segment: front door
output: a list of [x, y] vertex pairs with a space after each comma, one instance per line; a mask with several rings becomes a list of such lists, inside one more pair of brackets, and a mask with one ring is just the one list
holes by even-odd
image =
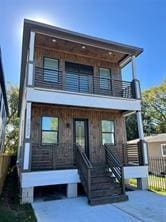
[[88, 138], [89, 140], [88, 135], [88, 120], [86, 119], [74, 119], [74, 142], [75, 144], [79, 144], [82, 148], [82, 149], [86, 154], [89, 159], [89, 143]]

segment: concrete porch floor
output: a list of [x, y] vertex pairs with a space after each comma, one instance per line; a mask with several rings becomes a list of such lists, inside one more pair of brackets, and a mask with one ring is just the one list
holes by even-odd
[[86, 197], [81, 197], [70, 199], [65, 199], [52, 201], [40, 202], [36, 202], [32, 204], [37, 218], [38, 222], [70, 222], [92, 222], [90, 221], [99, 222], [133, 222], [143, 221], [148, 222], [165, 222], [166, 214], [166, 197], [158, 195], [154, 193], [147, 191], [133, 191], [127, 193], [129, 197], [129, 201], [113, 204], [108, 204], [96, 206], [88, 206]]

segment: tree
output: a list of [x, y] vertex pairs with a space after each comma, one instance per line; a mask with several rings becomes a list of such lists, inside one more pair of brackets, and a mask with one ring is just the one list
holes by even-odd
[[144, 131], [146, 135], [149, 135], [155, 133], [166, 133], [166, 79], [161, 85], [154, 87], [144, 91], [142, 95], [142, 107], [143, 115]]
[[[154, 87], [144, 91], [142, 94], [142, 114], [143, 120], [144, 132], [146, 136], [148, 135], [160, 133], [166, 133], [166, 79], [161, 85]], [[126, 118], [127, 139], [130, 140], [137, 138], [138, 138], [138, 131], [137, 126], [136, 115], [134, 114]]]
[[18, 109], [18, 102], [19, 92], [18, 87], [10, 84], [8, 87], [7, 93], [9, 110], [9, 115], [7, 119], [6, 131], [5, 146], [5, 152], [12, 153], [12, 154], [17, 152], [19, 136], [19, 126]]
[[137, 121], [136, 114], [132, 114], [131, 116], [126, 117], [126, 122], [125, 120], [126, 124], [126, 128], [127, 138], [128, 141], [134, 139], [138, 138], [138, 134]]

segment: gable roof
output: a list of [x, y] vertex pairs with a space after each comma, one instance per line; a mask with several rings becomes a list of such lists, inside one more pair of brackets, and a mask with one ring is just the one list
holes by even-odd
[[30, 31], [31, 32], [32, 31], [40, 33], [54, 36], [55, 35], [59, 38], [64, 38], [70, 41], [73, 41], [78, 42], [82, 44], [90, 44], [94, 46], [95, 47], [106, 48], [109, 50], [120, 51], [124, 53], [124, 60], [126, 59], [127, 61], [129, 55], [132, 56], [132, 55], [137, 56], [144, 51], [142, 50], [144, 49], [137, 47], [133, 46], [112, 41], [87, 35], [72, 31], [61, 28], [55, 26], [49, 25], [34, 21], [25, 19], [24, 22], [23, 34], [22, 49], [21, 74], [20, 72], [20, 82], [19, 103], [19, 113], [20, 111], [21, 103], [25, 76], [25, 70], [27, 58], [27, 54], [29, 46]]
[[7, 97], [5, 83], [5, 79], [3, 69], [2, 58], [1, 47], [0, 50], [0, 83], [2, 90], [3, 97], [6, 110], [7, 116], [9, 112], [8, 110], [8, 106]]
[[[166, 142], [166, 133], [161, 133], [163, 134], [158, 134], [145, 137], [144, 136], [145, 141], [150, 143], [155, 142]], [[139, 139], [134, 139], [136, 140], [131, 140], [127, 142], [129, 143], [134, 143], [139, 141]]]

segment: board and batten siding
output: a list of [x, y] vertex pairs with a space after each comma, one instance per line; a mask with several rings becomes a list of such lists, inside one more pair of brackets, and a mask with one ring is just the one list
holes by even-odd
[[123, 143], [126, 141], [124, 120], [121, 111], [112, 111], [92, 109], [81, 108], [67, 107], [63, 106], [38, 104], [32, 104], [32, 112], [31, 135], [31, 144], [37, 144], [41, 145], [41, 117], [44, 116], [59, 117], [59, 143], [73, 144], [73, 118], [83, 118], [88, 119], [89, 129], [89, 142], [90, 160], [94, 163], [99, 163], [104, 161], [105, 154], [102, 146], [101, 129], [101, 120], [115, 120], [115, 143]]

